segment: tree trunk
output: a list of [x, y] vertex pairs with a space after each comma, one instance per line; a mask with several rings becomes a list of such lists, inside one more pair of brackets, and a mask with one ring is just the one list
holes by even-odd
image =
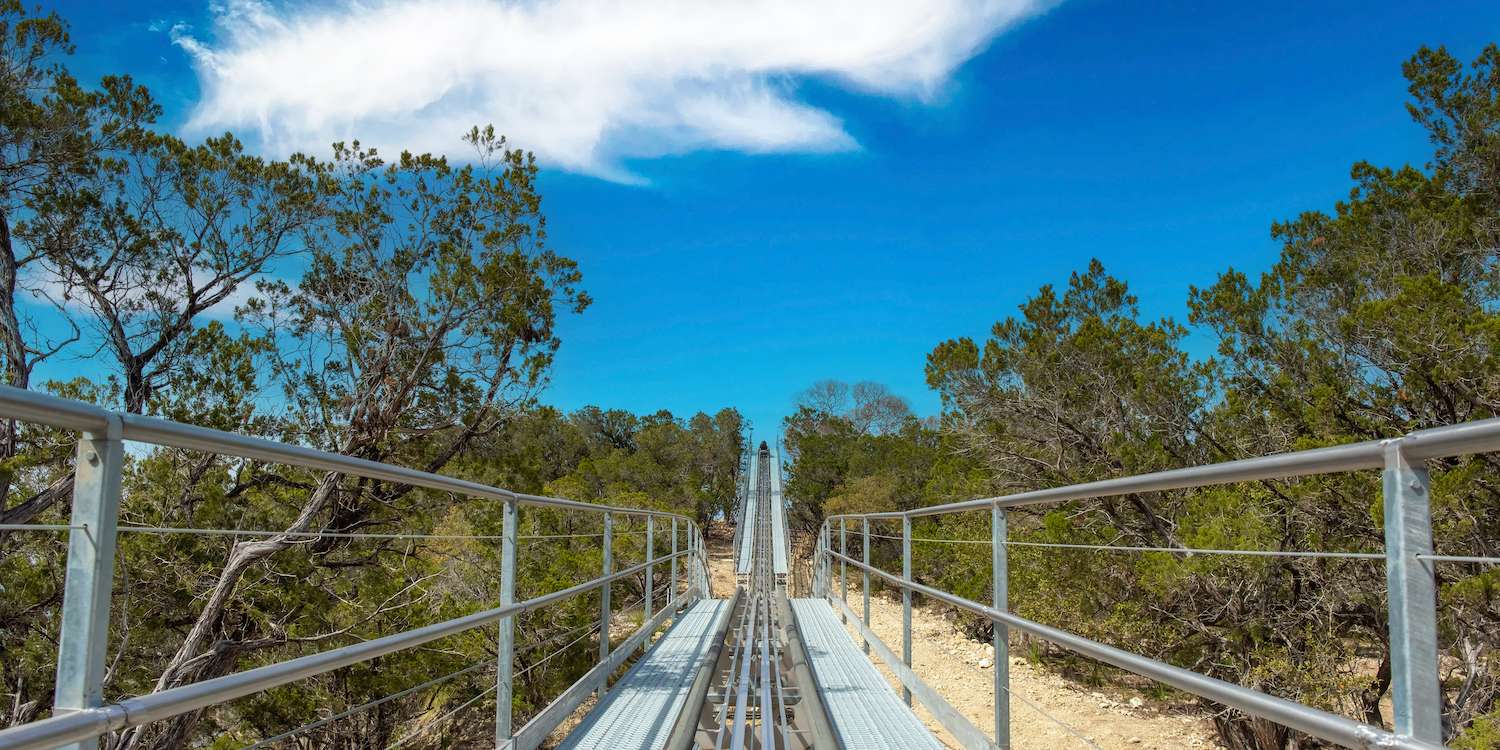
[[[212, 592], [180, 647], [164, 669], [154, 689], [158, 691], [224, 674], [235, 665], [232, 656], [226, 658], [223, 648], [211, 658], [201, 659], [217, 641], [216, 636], [238, 582], [253, 565], [291, 546], [293, 537], [280, 535], [259, 540], [235, 544]], [[341, 474], [327, 473], [322, 479], [287, 532], [306, 532], [312, 527], [314, 519], [328, 506], [337, 490]], [[185, 747], [194, 727], [201, 717], [201, 712], [190, 712], [165, 721], [154, 737], [151, 746], [162, 750]], [[122, 734], [118, 750], [129, 750], [142, 741], [142, 732], [139, 727]]]
[[[18, 266], [14, 251], [8, 218], [4, 211], [0, 211], [0, 296], [0, 348], [4, 358], [4, 378], [8, 385], [23, 389], [29, 386], [30, 366], [15, 307], [15, 294], [18, 278]], [[7, 462], [17, 454], [17, 426], [15, 420], [5, 420], [0, 427], [0, 463]], [[0, 470], [0, 515], [9, 508], [9, 496], [12, 483], [10, 470]]]

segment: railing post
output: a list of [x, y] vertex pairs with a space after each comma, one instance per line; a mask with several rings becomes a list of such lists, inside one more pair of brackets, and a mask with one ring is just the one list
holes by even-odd
[[[60, 715], [101, 705], [107, 650], [123, 460], [120, 419], [111, 414], [102, 434], [90, 432], [81, 434], [77, 445], [69, 539], [54, 696], [54, 713]], [[97, 739], [63, 746], [70, 749], [97, 748]]]
[[686, 534], [688, 568], [686, 574], [688, 588], [690, 593], [701, 596], [701, 582], [698, 569], [697, 542], [696, 524], [690, 522]]
[[[994, 716], [995, 744], [1003, 750], [1011, 748], [1010, 723], [1010, 693], [1008, 635], [1008, 626], [1000, 622], [993, 622]], [[1000, 612], [1008, 612], [1008, 530], [1005, 510], [998, 503], [992, 506], [992, 565], [993, 607]]]
[[700, 569], [701, 563], [699, 552], [700, 540], [696, 523], [689, 526], [688, 537], [689, 551], [689, 558], [692, 566], [690, 570], [692, 581], [692, 587], [695, 592], [695, 599], [703, 597], [703, 576]]
[[679, 550], [678, 543], [678, 519], [674, 516], [671, 520], [671, 548], [670, 577], [668, 597], [668, 606], [675, 606], [677, 599], [678, 566], [677, 559]]
[[[512, 738], [513, 718], [514, 616], [505, 616], [499, 622], [497, 653], [497, 677], [496, 736], [497, 748], [505, 746]], [[518, 502], [512, 497], [504, 502], [502, 527], [500, 592], [499, 597], [501, 607], [513, 604], [515, 595], [517, 555]]]
[[655, 542], [654, 538], [655, 530], [654, 516], [646, 516], [646, 619], [651, 619], [652, 612], [651, 608], [652, 604], [651, 598], [652, 590], [651, 586], [655, 584], [651, 574], [651, 568], [655, 568]]
[[[903, 661], [909, 668], [913, 661], [912, 626], [912, 593], [909, 587], [903, 586], [902, 596], [903, 602]], [[911, 521], [910, 515], [902, 515], [902, 553], [903, 557], [902, 570], [903, 579], [910, 583], [912, 576]], [[909, 688], [903, 685], [903, 699], [908, 706], [912, 706], [912, 694]]]
[[1403, 451], [1400, 439], [1386, 443], [1383, 479], [1385, 541], [1392, 676], [1392, 695], [1395, 733], [1436, 744], [1442, 741], [1441, 702], [1438, 661], [1435, 581], [1431, 562], [1421, 560], [1416, 556], [1432, 554], [1429, 475], [1424, 465], [1411, 463]]
[[[604, 583], [600, 589], [601, 593], [599, 649], [599, 663], [604, 663], [608, 658], [610, 650], [611, 599], [611, 583]], [[613, 573], [613, 556], [612, 552], [613, 530], [613, 519], [611, 511], [604, 511], [603, 516], [603, 552], [602, 575], [607, 577]], [[606, 689], [602, 683], [598, 691], [599, 698], [603, 699]]]
[[[868, 568], [863, 568], [862, 588], [863, 594], [863, 618], [867, 629], [872, 625], [870, 601], [871, 577]], [[862, 518], [862, 562], [867, 566], [871, 565], [870, 558], [870, 545], [869, 518]], [[870, 654], [870, 643], [862, 634], [863, 650], [866, 655]]]
[[823, 586], [824, 596], [832, 601], [832, 588], [831, 584], [832, 562], [831, 550], [832, 548], [831, 523], [825, 522], [823, 529], [823, 547], [824, 551], [823, 564]]
[[[841, 598], [847, 604], [847, 561], [840, 559], [841, 579]], [[847, 534], [846, 519], [840, 518], [840, 551], [841, 555], [847, 555]], [[847, 623], [847, 617], [841, 608], [841, 621]]]
[[[654, 613], [654, 578], [653, 574], [654, 564], [654, 516], [647, 514], [646, 519], [646, 542], [645, 549], [646, 565], [645, 576], [644, 621], [649, 622]], [[649, 637], [642, 641], [641, 648], [643, 654], [648, 646]]]
[[817, 526], [817, 596], [828, 598], [828, 522], [823, 519], [823, 526]]

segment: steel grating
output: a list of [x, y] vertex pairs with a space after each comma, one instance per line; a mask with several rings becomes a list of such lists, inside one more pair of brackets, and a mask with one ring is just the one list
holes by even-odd
[[763, 461], [760, 460], [758, 453], [752, 453], [750, 480], [740, 518], [737, 520], [740, 530], [740, 547], [737, 559], [737, 574], [747, 574], [751, 572], [754, 534], [748, 532], [753, 526], [753, 519], [757, 518], [758, 484], [758, 472], [762, 470]]
[[908, 750], [942, 750], [942, 746], [892, 688], [847, 632], [828, 603], [820, 599], [792, 599], [791, 604], [818, 691], [840, 745], [844, 750], [885, 750], [889, 748]]
[[779, 458], [773, 458], [773, 465], [770, 469], [770, 501], [771, 505], [774, 572], [778, 575], [788, 574], [787, 539], [785, 531], [786, 508], [781, 486], [781, 466]]
[[702, 600], [688, 609], [679, 619], [610, 690], [603, 702], [594, 708], [560, 746], [558, 750], [661, 750], [667, 742], [679, 713], [683, 710], [691, 685], [707, 657], [723, 619], [729, 615], [728, 600]]

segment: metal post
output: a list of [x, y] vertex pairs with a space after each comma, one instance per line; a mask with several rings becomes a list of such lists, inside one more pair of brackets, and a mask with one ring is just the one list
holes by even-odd
[[651, 589], [652, 583], [651, 568], [655, 566], [655, 542], [654, 538], [655, 532], [655, 524], [651, 516], [646, 516], [646, 619], [651, 619], [652, 612], [651, 607]]
[[[503, 746], [512, 739], [513, 705], [514, 617], [507, 616], [500, 619], [497, 650], [497, 680], [496, 733], [497, 747]], [[499, 600], [501, 607], [514, 603], [517, 561], [518, 502], [514, 499], [504, 501], [502, 530], [500, 591]]]
[[668, 597], [668, 606], [675, 606], [677, 595], [677, 585], [678, 575], [677, 556], [679, 551], [678, 544], [678, 520], [674, 517], [671, 521], [671, 552], [672, 556], [670, 564], [670, 583]]
[[832, 531], [831, 522], [824, 527], [824, 586], [825, 596], [831, 601], [833, 596], [832, 591], [832, 577], [833, 559], [831, 554], [832, 546]]
[[[841, 597], [846, 604], [847, 602], [847, 562], [841, 558], [840, 562], [841, 576]], [[847, 535], [846, 520], [841, 518], [840, 521], [840, 553], [847, 556]], [[842, 614], [841, 609], [841, 622], [847, 622], [847, 616]]]
[[[863, 598], [863, 613], [864, 623], [868, 629], [871, 625], [871, 613], [870, 600], [871, 578], [868, 568], [862, 568], [863, 574], [862, 584]], [[861, 558], [867, 567], [870, 563], [870, 545], [869, 518], [862, 518], [863, 549]], [[862, 634], [864, 652], [867, 656], [870, 652], [870, 645], [868, 639], [864, 639]]]
[[[54, 698], [54, 713], [59, 715], [102, 705], [102, 689], [108, 644], [108, 627], [111, 601], [123, 459], [120, 419], [110, 414], [104, 433], [82, 433], [77, 446], [69, 540]], [[65, 746], [70, 749], [97, 748], [97, 739]]]
[[815, 568], [814, 577], [814, 597], [820, 597], [827, 596], [823, 579], [827, 545], [826, 541], [827, 521], [818, 530], [814, 563]]
[[1442, 742], [1441, 701], [1438, 664], [1435, 581], [1431, 562], [1419, 560], [1416, 556], [1432, 554], [1429, 475], [1424, 465], [1410, 463], [1398, 440], [1385, 445], [1385, 466], [1383, 477], [1385, 539], [1394, 719], [1394, 733], [1437, 744]]
[[699, 572], [698, 539], [696, 524], [690, 524], [688, 531], [688, 541], [689, 553], [688, 558], [690, 566], [689, 570], [690, 586], [696, 593], [695, 598], [702, 595], [701, 584], [701, 577]]
[[687, 532], [688, 559], [689, 568], [687, 574], [689, 589], [695, 592], [695, 598], [701, 595], [701, 578], [699, 574], [699, 565], [697, 551], [698, 538], [695, 524], [690, 523]]
[[[599, 650], [599, 662], [604, 663], [608, 658], [610, 651], [611, 597], [611, 584], [607, 583], [600, 587], [601, 592]], [[613, 557], [612, 553], [613, 527], [612, 513], [605, 511], [603, 515], [603, 551], [602, 576], [610, 576], [613, 572]], [[600, 699], [604, 698], [605, 688], [602, 683], [597, 693]]]
[[[654, 562], [654, 516], [646, 515], [646, 540], [645, 551], [646, 565], [645, 574], [644, 615], [643, 622], [649, 622], [654, 613], [654, 578], [653, 574]], [[641, 648], [643, 654], [648, 645], [649, 637], [642, 641]]]
[[[913, 661], [912, 628], [911, 608], [912, 604], [912, 593], [909, 588], [903, 587], [903, 661], [909, 668]], [[902, 515], [902, 552], [903, 556], [902, 575], [909, 582], [912, 577], [911, 520], [910, 515]], [[912, 706], [912, 694], [909, 688], [903, 685], [903, 699], [908, 706]]]
[[[995, 744], [1003, 750], [1011, 748], [1008, 631], [1008, 625], [993, 621], [994, 717]], [[1008, 567], [1007, 546], [1008, 532], [1006, 512], [999, 504], [992, 506], [992, 565], [993, 607], [1000, 612], [1008, 612]]]

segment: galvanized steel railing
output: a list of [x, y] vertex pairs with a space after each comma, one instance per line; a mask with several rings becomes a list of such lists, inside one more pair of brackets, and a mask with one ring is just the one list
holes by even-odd
[[[701, 534], [695, 521], [683, 515], [523, 494], [460, 479], [304, 447], [126, 413], [35, 392], [0, 385], [0, 417], [80, 432], [72, 493], [72, 519], [69, 525], [8, 525], [4, 530], [67, 530], [69, 534], [53, 717], [0, 731], [0, 750], [92, 747], [103, 734], [154, 722], [396, 652], [486, 625], [498, 625], [496, 745], [533, 749], [592, 691], [603, 688], [610, 674], [680, 605], [711, 594]], [[107, 704], [102, 697], [126, 440], [307, 468], [490, 499], [503, 503], [500, 605], [459, 618], [253, 669]], [[522, 728], [513, 732], [511, 715], [515, 616], [600, 588], [600, 663]], [[575, 586], [515, 603], [518, 510], [521, 505], [603, 513], [603, 568], [600, 576]], [[611, 654], [608, 633], [612, 615], [608, 584], [637, 575], [645, 575], [644, 623]], [[619, 571], [613, 570], [612, 534], [615, 515], [645, 517], [647, 528], [646, 562]], [[655, 556], [653, 530], [657, 519], [671, 520], [671, 554]], [[663, 608], [654, 609], [654, 568], [670, 563], [670, 581]], [[677, 598], [678, 558], [684, 558], [685, 596]], [[685, 530], [685, 549], [678, 549], [679, 523]], [[155, 529], [166, 532], [197, 532], [193, 529]]]
[[[903, 683], [908, 705], [914, 692], [932, 714], [967, 747], [1011, 747], [1007, 631], [1012, 627], [1080, 654], [1346, 747], [1433, 749], [1443, 746], [1434, 562], [1500, 563], [1500, 558], [1433, 555], [1427, 460], [1500, 450], [1500, 418], [1413, 432], [1405, 437], [1262, 457], [895, 512], [829, 516], [820, 529], [814, 560], [814, 593], [828, 598], [859, 626], [869, 651], [871, 642]], [[1005, 509], [1048, 503], [1376, 468], [1383, 469], [1385, 548], [1384, 553], [1296, 553], [1170, 548], [1163, 551], [1186, 553], [1260, 554], [1371, 558], [1386, 562], [1395, 733], [1119, 649], [1011, 614], [1008, 607], [1008, 545]], [[994, 623], [994, 740], [978, 729], [912, 672], [911, 605], [913, 592], [976, 614]], [[911, 572], [912, 518], [990, 510], [992, 551], [993, 599], [989, 606], [913, 581]], [[871, 575], [900, 588], [903, 602], [903, 642], [900, 660], [869, 630]], [[879, 518], [902, 521], [902, 571], [899, 576], [869, 565], [870, 524]], [[863, 573], [863, 623], [847, 603], [847, 566]], [[863, 551], [862, 560], [848, 555], [849, 522], [860, 521]], [[841, 595], [834, 598], [832, 562], [840, 563]], [[839, 525], [838, 550], [833, 549], [833, 524]], [[1047, 547], [1095, 548], [1089, 545], [1036, 545]]]

